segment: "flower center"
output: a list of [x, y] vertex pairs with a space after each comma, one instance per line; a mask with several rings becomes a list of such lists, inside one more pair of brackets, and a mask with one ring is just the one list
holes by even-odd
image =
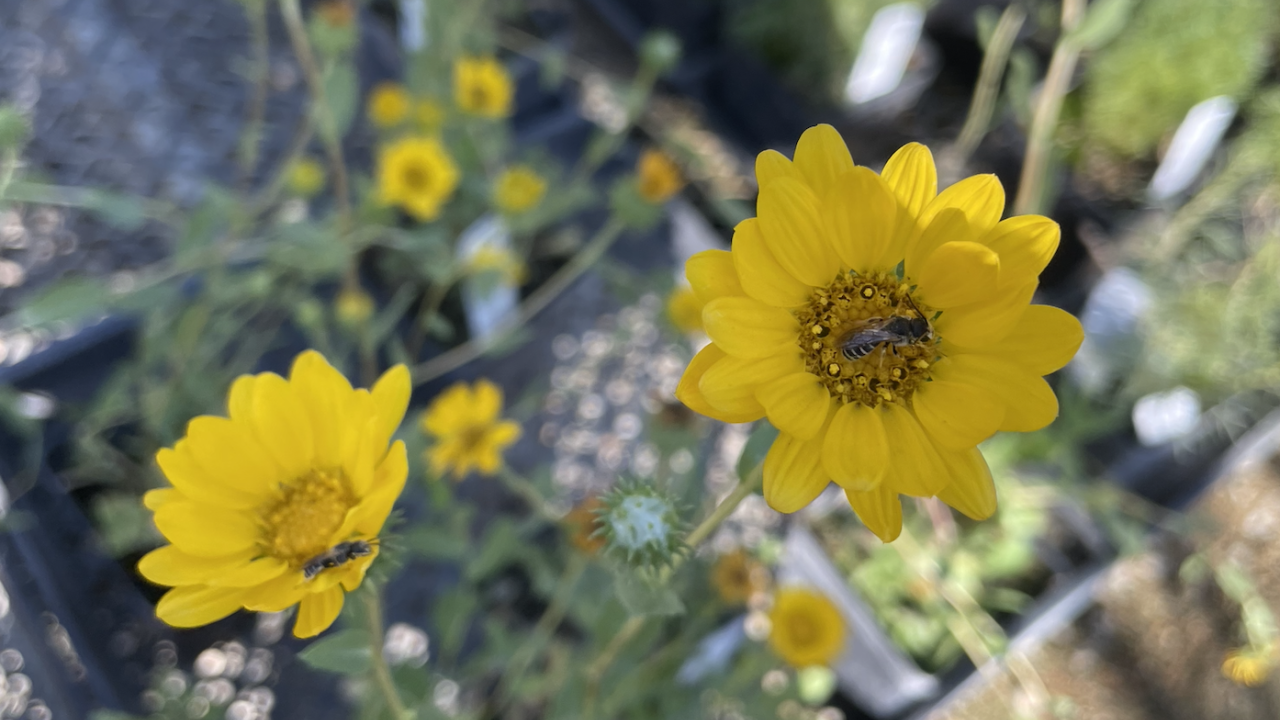
[[489, 104], [487, 88], [478, 83], [472, 85], [469, 89], [469, 93], [472, 106], [476, 108], [486, 108]]
[[932, 310], [911, 297], [909, 286], [888, 273], [861, 275], [842, 273], [829, 285], [814, 292], [808, 304], [795, 313], [801, 328], [798, 342], [804, 354], [806, 370], [820, 378], [832, 396], [843, 403], [857, 402], [875, 408], [880, 402], [908, 401], [917, 386], [928, 379], [928, 367], [939, 359], [931, 322]]
[[818, 640], [819, 629], [809, 616], [799, 613], [795, 613], [787, 620], [787, 629], [791, 639], [796, 645], [802, 647], [811, 645]]
[[428, 184], [429, 176], [426, 169], [416, 164], [411, 164], [406, 167], [403, 172], [403, 181], [410, 190], [417, 191], [424, 190]]
[[292, 484], [284, 488], [279, 500], [264, 513], [262, 518], [265, 526], [262, 545], [268, 555], [300, 567], [312, 558], [328, 550], [332, 536], [341, 526], [349, 509], [355, 505], [356, 501], [342, 472], [335, 470], [312, 470]]

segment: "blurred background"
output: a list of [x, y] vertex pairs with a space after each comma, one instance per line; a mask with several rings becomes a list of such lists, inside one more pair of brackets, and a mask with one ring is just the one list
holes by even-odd
[[[671, 395], [697, 341], [669, 296], [680, 288], [683, 260], [703, 248], [728, 248], [736, 222], [755, 214], [754, 156], [767, 148], [790, 156], [802, 131], [820, 122], [839, 129], [857, 163], [878, 169], [899, 146], [916, 140], [933, 149], [942, 186], [976, 173], [996, 173], [1009, 197], [1005, 214], [1044, 213], [1062, 225], [1061, 247], [1041, 278], [1037, 299], [1079, 316], [1087, 338], [1073, 364], [1051, 378], [1062, 407], [1058, 422], [1037, 434], [998, 436], [983, 447], [1000, 487], [1001, 512], [986, 524], [958, 523], [925, 503], [908, 513], [906, 538], [881, 546], [835, 498], [788, 517], [748, 501], [715, 540], [706, 567], [733, 553], [824, 588], [858, 639], [827, 674], [788, 671], [775, 659], [731, 660], [744, 647], [761, 647], [759, 587], [709, 610], [670, 668], [678, 712], [650, 698], [614, 712], [618, 718], [1278, 718], [1276, 613], [1280, 603], [1280, 174], [1280, 10], [1272, 0], [381, 0], [301, 4], [318, 52], [342, 59], [322, 80], [346, 125], [337, 139], [352, 171], [358, 221], [391, 228], [351, 254], [384, 336], [355, 334], [333, 307], [348, 255], [332, 260], [324, 233], [299, 231], [333, 210], [332, 197], [291, 187], [285, 173], [302, 154], [324, 157], [324, 130], [308, 129], [312, 98], [277, 5], [260, 0], [0, 0], [0, 363], [4, 534], [0, 540], [0, 717], [385, 718], [362, 702], [358, 680], [333, 681], [334, 659], [306, 661], [281, 616], [240, 614], [203, 629], [175, 632], [152, 617], [159, 590], [135, 574], [136, 559], [161, 542], [137, 498], [160, 481], [148, 459], [196, 412], [218, 412], [227, 381], [242, 371], [284, 368], [297, 347], [329, 343], [339, 356], [414, 365], [416, 407], [457, 379], [493, 378], [525, 432], [508, 461], [540, 484], [558, 515], [627, 475], [685, 478], [691, 505], [730, 486], [750, 430], [698, 422]], [[552, 600], [563, 547], [521, 525], [532, 513], [520, 496], [475, 476], [457, 485], [419, 481], [405, 496], [406, 552], [389, 588], [387, 656], [424, 699], [419, 717], [570, 717], [541, 685], [513, 706], [489, 706], [507, 642], [526, 636]], [[371, 90], [391, 80], [426, 98], [439, 89], [433, 52], [489, 48], [511, 73], [515, 102], [500, 131], [445, 130], [467, 178], [498, 156], [521, 158], [550, 181], [545, 215], [508, 220], [523, 270], [519, 276], [432, 274], [431, 265], [463, 268], [457, 239], [487, 216], [485, 186], [462, 184], [444, 240], [362, 202], [385, 131], [366, 107]], [[619, 189], [645, 148], [663, 148], [687, 183], [655, 210]], [[253, 253], [225, 257], [226, 277], [192, 259], [205, 234], [250, 237], [263, 217], [273, 224]], [[547, 298], [515, 337], [484, 341], [523, 298]], [[566, 647], [598, 633], [569, 612]], [[589, 238], [620, 217], [626, 237], [597, 246]], [[260, 209], [236, 194], [272, 191]], [[399, 318], [423, 307], [420, 327]], [[578, 267], [585, 247], [603, 259]]]

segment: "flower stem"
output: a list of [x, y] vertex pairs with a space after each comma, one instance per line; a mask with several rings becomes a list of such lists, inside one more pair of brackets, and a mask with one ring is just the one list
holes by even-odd
[[521, 306], [517, 314], [506, 323], [505, 327], [488, 337], [474, 338], [411, 369], [414, 385], [420, 385], [442, 376], [480, 357], [517, 329], [521, 328], [546, 307], [603, 256], [620, 235], [625, 225], [616, 218], [611, 218], [597, 232], [595, 236], [573, 258], [545, 283], [532, 293]]
[[252, 54], [251, 69], [253, 88], [248, 107], [245, 127], [238, 153], [240, 175], [239, 180], [242, 192], [248, 189], [259, 161], [268, 91], [268, 77], [270, 73], [269, 40], [267, 11], [268, 7], [266, 0], [244, 3], [250, 26]]
[[365, 604], [370, 642], [371, 663], [375, 681], [394, 720], [408, 720], [416, 716], [405, 705], [398, 692], [383, 653], [384, 636], [381, 599], [381, 594], [376, 585], [369, 584], [369, 591], [363, 594]]
[[532, 482], [517, 473], [505, 464], [499, 468], [498, 476], [505, 486], [515, 494], [519, 495], [531, 508], [537, 514], [541, 517], [554, 523], [559, 519], [549, 510], [542, 494]]
[[975, 150], [990, 126], [999, 89], [1013, 44], [1026, 18], [1026, 12], [1020, 3], [1009, 4], [1002, 14], [987, 45], [978, 80], [964, 126], [955, 143], [953, 160], [957, 169], [963, 166]]

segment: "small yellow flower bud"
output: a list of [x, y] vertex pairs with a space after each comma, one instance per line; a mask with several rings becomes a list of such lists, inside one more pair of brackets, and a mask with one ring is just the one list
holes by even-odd
[[355, 327], [367, 322], [374, 312], [374, 303], [372, 298], [361, 289], [342, 289], [335, 298], [334, 307], [337, 318], [343, 324], [349, 327]]

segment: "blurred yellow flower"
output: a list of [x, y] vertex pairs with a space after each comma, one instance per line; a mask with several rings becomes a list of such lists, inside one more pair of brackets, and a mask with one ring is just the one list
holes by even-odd
[[369, 294], [358, 288], [343, 288], [337, 295], [334, 302], [335, 313], [340, 322], [349, 327], [359, 326], [368, 321], [373, 314], [375, 307], [374, 301]]
[[547, 188], [547, 183], [539, 174], [527, 165], [514, 165], [504, 170], [495, 182], [493, 191], [494, 203], [499, 210], [507, 214], [517, 214], [533, 208], [541, 202]]
[[443, 126], [446, 117], [444, 108], [437, 102], [431, 99], [422, 99], [417, 101], [414, 107], [414, 116], [420, 130], [429, 135], [437, 134]]
[[460, 480], [474, 468], [486, 475], [496, 474], [503, 464], [503, 452], [521, 436], [522, 430], [517, 422], [502, 419], [503, 396], [500, 387], [482, 378], [471, 387], [464, 382], [455, 383], [433, 401], [422, 416], [421, 427], [433, 440], [433, 446], [425, 452], [425, 458], [436, 476], [451, 471], [455, 479]]
[[671, 158], [661, 151], [650, 148], [642, 153], [637, 165], [639, 195], [648, 202], [655, 204], [665, 202], [683, 188], [684, 180], [681, 171]]
[[763, 585], [762, 578], [766, 572], [763, 565], [753, 559], [742, 549], [720, 555], [712, 569], [711, 581], [721, 598], [727, 603], [733, 605], [745, 604], [754, 592], [761, 589]]
[[438, 217], [442, 205], [452, 195], [459, 181], [458, 169], [441, 144], [436, 139], [408, 137], [392, 142], [380, 148], [378, 164], [378, 188], [383, 203], [399, 206], [418, 220], [429, 221]]
[[347, 28], [352, 25], [354, 18], [354, 8], [349, 0], [326, 0], [317, 4], [313, 12], [332, 28]]
[[514, 90], [512, 82], [505, 68], [494, 56], [479, 57], [463, 57], [456, 62], [454, 68], [455, 102], [459, 109], [471, 114], [493, 118], [507, 117], [511, 112]]
[[563, 520], [565, 526], [569, 533], [569, 540], [578, 550], [588, 555], [596, 555], [606, 546], [606, 539], [601, 535], [597, 535], [596, 531], [602, 527], [599, 511], [606, 507], [604, 503], [597, 495], [588, 497], [573, 507]]
[[143, 503], [154, 512], [154, 524], [171, 544], [144, 555], [137, 567], [153, 583], [173, 587], [158, 601], [157, 616], [170, 625], [189, 628], [214, 622], [242, 608], [260, 612], [279, 612], [298, 604], [294, 635], [311, 638], [331, 625], [344, 604], [344, 592], [355, 591], [378, 552], [377, 539], [408, 475], [405, 443], [391, 440], [405, 413], [411, 389], [409, 372], [402, 364], [386, 372], [369, 391], [356, 389], [318, 353], [307, 350], [295, 359], [288, 380], [272, 373], [240, 376], [232, 385], [228, 400], [229, 417], [200, 416], [190, 421], [185, 436], [171, 448], [160, 449], [155, 460], [172, 486], [147, 492]]
[[314, 196], [324, 187], [326, 178], [323, 166], [317, 161], [311, 158], [304, 157], [299, 159], [290, 166], [286, 176], [286, 183], [290, 191], [295, 195], [306, 198]]
[[367, 103], [367, 113], [370, 120], [375, 126], [382, 128], [389, 128], [398, 125], [407, 119], [412, 106], [412, 100], [404, 87], [397, 83], [389, 82], [383, 82], [373, 88], [369, 95]]
[[1223, 675], [1237, 685], [1248, 687], [1255, 687], [1261, 685], [1268, 677], [1273, 664], [1270, 650], [1245, 647], [1231, 651], [1227, 654], [1222, 664], [1221, 671]]
[[672, 290], [667, 300], [667, 316], [676, 328], [686, 333], [703, 332], [702, 311], [705, 304], [689, 286], [679, 286]]
[[844, 622], [834, 604], [821, 593], [798, 587], [789, 587], [778, 591], [769, 615], [771, 623], [769, 643], [781, 658], [793, 667], [800, 668], [817, 665], [828, 665], [839, 656], [843, 648], [846, 630]]
[[509, 249], [489, 244], [485, 244], [478, 248], [467, 260], [466, 269], [469, 274], [479, 274], [487, 272], [497, 272], [508, 284], [522, 284], [527, 274], [526, 265]]
[[938, 193], [936, 169], [927, 147], [912, 143], [897, 151], [880, 174], [854, 164], [837, 130], [820, 124], [801, 135], [793, 162], [774, 151], [761, 152], [755, 165], [760, 186], [757, 215], [737, 225], [731, 251], [709, 250], [693, 256], [686, 264], [686, 276], [705, 305], [703, 320], [712, 343], [693, 357], [675, 394], [693, 410], [725, 422], [749, 422], [765, 417], [781, 431], [764, 461], [764, 495], [771, 508], [790, 513], [807, 506], [834, 480], [866, 526], [887, 543], [902, 530], [901, 495], [938, 498], [972, 519], [985, 520], [996, 511], [995, 485], [978, 445], [998, 431], [1034, 431], [1051, 423], [1059, 412], [1056, 396], [1042, 376], [1060, 369], [1072, 358], [1084, 337], [1080, 323], [1063, 309], [1029, 304], [1041, 273], [1060, 242], [1058, 224], [1043, 216], [1018, 216], [1002, 220], [1005, 193], [994, 175], [971, 176]]

